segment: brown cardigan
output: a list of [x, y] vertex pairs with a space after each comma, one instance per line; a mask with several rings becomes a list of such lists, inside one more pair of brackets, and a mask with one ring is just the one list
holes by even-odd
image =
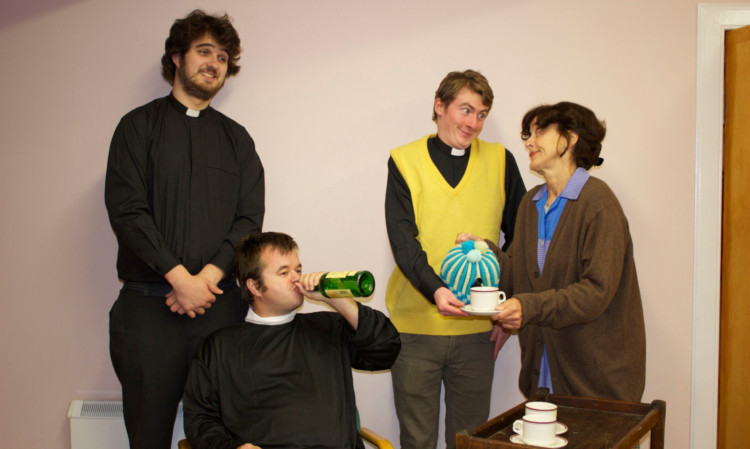
[[544, 345], [547, 350], [553, 389], [555, 394], [640, 401], [645, 384], [645, 330], [642, 306], [633, 254], [633, 247], [627, 220], [615, 195], [603, 181], [590, 177], [584, 186], [577, 200], [568, 200], [560, 217], [547, 253], [542, 276], [537, 266], [537, 209], [533, 197], [542, 186], [535, 187], [525, 195], [519, 207], [514, 240], [507, 253], [498, 254], [501, 261], [501, 288], [521, 302], [523, 318], [519, 335], [522, 363], [518, 386], [526, 397], [532, 397], [537, 390], [540, 363]]

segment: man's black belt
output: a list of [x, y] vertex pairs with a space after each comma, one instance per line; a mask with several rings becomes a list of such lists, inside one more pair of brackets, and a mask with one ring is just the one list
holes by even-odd
[[[172, 286], [166, 282], [134, 282], [126, 281], [123, 286], [123, 290], [133, 293], [139, 294], [143, 296], [158, 297], [163, 297], [169, 293], [172, 289]], [[237, 284], [232, 280], [223, 280], [218, 285], [220, 289], [225, 290]]]

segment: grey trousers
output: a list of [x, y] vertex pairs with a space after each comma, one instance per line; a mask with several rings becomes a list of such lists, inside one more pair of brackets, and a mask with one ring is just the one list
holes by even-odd
[[436, 449], [438, 435], [441, 385], [445, 386], [445, 442], [448, 449], [455, 449], [457, 432], [474, 428], [487, 421], [489, 413], [494, 368], [493, 349], [495, 344], [489, 341], [490, 332], [456, 336], [436, 336], [401, 333], [402, 348], [391, 370], [396, 411], [399, 422], [401, 449]]

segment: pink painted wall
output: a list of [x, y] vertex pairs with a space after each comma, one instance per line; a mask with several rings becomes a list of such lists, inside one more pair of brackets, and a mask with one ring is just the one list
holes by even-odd
[[[696, 2], [682, 0], [467, 1], [289, 2], [228, 0], [223, 2], [98, 2], [9, 0], [0, 7], [0, 64], [4, 79], [0, 120], [0, 437], [3, 447], [70, 447], [66, 411], [70, 400], [118, 398], [119, 390], [108, 356], [108, 312], [119, 287], [114, 267], [116, 246], [103, 204], [103, 182], [109, 139], [120, 117], [129, 110], [169, 91], [159, 74], [159, 60], [170, 23], [198, 4], [210, 11], [226, 10], [233, 16], [244, 46], [241, 72], [215, 100], [213, 105], [245, 125], [253, 136], [267, 172], [268, 207], [265, 228], [291, 233], [299, 241], [305, 270], [368, 268], [376, 274], [380, 287], [369, 304], [384, 311], [384, 286], [393, 265], [384, 226], [383, 207], [388, 149], [434, 131], [430, 117], [433, 92], [448, 70], [479, 68], [492, 83], [496, 100], [482, 137], [507, 144], [517, 158], [529, 187], [541, 181], [527, 171], [527, 158], [518, 136], [520, 116], [533, 105], [567, 99], [588, 105], [607, 121], [609, 129], [603, 153], [606, 163], [594, 173], [614, 187], [630, 220], [647, 319], [648, 369], [644, 402], [662, 398], [669, 404], [667, 447], [688, 448], [691, 387], [692, 290], [696, 32]], [[388, 374], [355, 375], [363, 420], [397, 442], [397, 429]], [[516, 387], [519, 352], [515, 338], [504, 349], [497, 363], [492, 412], [496, 415], [522, 399]], [[324, 200], [335, 200], [342, 208], [323, 207]]]

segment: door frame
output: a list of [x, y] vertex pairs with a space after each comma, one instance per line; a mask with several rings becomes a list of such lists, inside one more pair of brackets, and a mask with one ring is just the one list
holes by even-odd
[[696, 129], [695, 202], [693, 304], [692, 375], [690, 448], [715, 448], [717, 443], [720, 296], [721, 266], [722, 180], [724, 104], [724, 44], [726, 31], [750, 24], [750, 5], [734, 4], [698, 4]]

